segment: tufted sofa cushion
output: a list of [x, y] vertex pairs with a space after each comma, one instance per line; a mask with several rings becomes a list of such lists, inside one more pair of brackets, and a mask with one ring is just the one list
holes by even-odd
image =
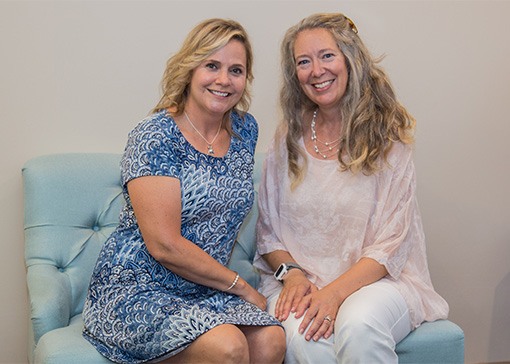
[[[81, 335], [83, 324], [81, 314], [91, 274], [102, 245], [118, 224], [119, 214], [124, 201], [121, 191], [119, 166], [120, 154], [108, 154], [70, 153], [37, 157], [27, 162], [23, 168], [25, 223], [25, 255], [30, 306], [29, 362], [34, 363], [66, 364], [71, 363], [109, 363]], [[462, 364], [464, 356], [464, 335], [461, 328], [447, 320], [424, 324], [405, 338], [396, 348], [400, 362], [415, 363], [449, 362]], [[259, 275], [252, 265], [255, 249], [255, 224], [257, 217], [256, 203], [242, 226], [229, 266], [240, 273], [251, 285], [258, 286]], [[263, 154], [256, 156], [255, 182], [258, 187]]]
[[40, 157], [27, 162], [23, 169], [25, 204], [25, 255], [31, 314], [31, 326], [33, 333], [33, 344], [37, 343], [47, 332], [69, 326], [71, 318], [81, 314], [92, 270], [102, 245], [107, 238], [118, 224], [119, 212], [124, 201], [121, 193], [119, 167], [119, 156], [112, 154], [66, 154]]

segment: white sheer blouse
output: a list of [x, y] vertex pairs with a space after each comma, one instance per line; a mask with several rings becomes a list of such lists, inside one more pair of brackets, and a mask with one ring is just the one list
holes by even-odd
[[257, 224], [257, 253], [254, 264], [262, 271], [260, 292], [268, 297], [279, 288], [280, 283], [274, 279], [272, 270], [260, 256], [276, 250], [286, 250], [304, 268], [309, 279], [319, 288], [326, 286], [347, 270], [362, 257], [369, 257], [384, 265], [389, 273], [386, 279], [400, 291], [409, 306], [412, 323], [416, 328], [421, 322], [447, 318], [449, 304], [433, 290], [426, 258], [425, 239], [416, 197], [416, 181], [411, 147], [400, 143], [394, 145], [389, 155], [388, 164], [381, 172], [368, 176], [361, 173], [341, 172], [337, 160], [321, 160], [308, 155], [308, 163], [305, 180], [291, 193], [286, 159], [287, 155], [285, 143], [274, 143], [269, 149], [264, 165], [259, 192], [259, 218]]

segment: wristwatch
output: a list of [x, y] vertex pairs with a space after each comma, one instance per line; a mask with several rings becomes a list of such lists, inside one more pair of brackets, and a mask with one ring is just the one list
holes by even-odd
[[282, 263], [275, 272], [274, 275], [275, 279], [279, 281], [283, 281], [283, 277], [287, 274], [289, 270], [294, 269], [299, 269], [302, 271], [304, 270], [296, 263], [289, 262], [287, 263]]

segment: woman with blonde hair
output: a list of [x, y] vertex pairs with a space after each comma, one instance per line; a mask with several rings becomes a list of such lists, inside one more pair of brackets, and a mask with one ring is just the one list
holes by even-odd
[[433, 289], [427, 264], [424, 234], [416, 198], [416, 180], [412, 154], [414, 120], [397, 99], [387, 75], [364, 45], [353, 22], [343, 14], [312, 14], [288, 30], [281, 44], [283, 81], [280, 96], [283, 118], [265, 162], [259, 193], [259, 219], [257, 223], [258, 250], [255, 263], [262, 271], [260, 291], [268, 298], [269, 311], [282, 321], [287, 337], [286, 363], [398, 363], [395, 345], [421, 323], [447, 317], [448, 305]]
[[286, 344], [281, 324], [266, 312], [266, 298], [227, 266], [240, 225], [253, 204], [254, 195], [252, 175], [258, 129], [256, 121], [247, 111], [250, 101], [248, 86], [252, 79], [253, 56], [248, 36], [241, 25], [232, 20], [210, 19], [197, 25], [186, 38], [180, 51], [169, 59], [162, 84], [163, 96], [153, 112], [131, 131], [121, 162], [121, 176], [126, 204], [120, 216], [120, 224], [106, 242], [99, 256], [91, 281], [84, 309], [84, 336], [103, 355], [114, 362], [131, 363], [156, 362], [179, 363], [282, 363]]

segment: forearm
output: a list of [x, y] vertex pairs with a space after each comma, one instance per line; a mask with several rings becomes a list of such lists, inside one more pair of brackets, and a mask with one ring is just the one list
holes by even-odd
[[289, 252], [282, 250], [277, 250], [261, 256], [266, 261], [273, 271], [275, 271], [282, 263], [286, 263], [290, 262], [299, 263], [295, 261], [292, 257]]
[[376, 261], [370, 258], [362, 258], [348, 270], [328, 285], [326, 287], [339, 295], [342, 302], [353, 293], [365, 286], [375, 282], [386, 276], [388, 273], [385, 267]]
[[[171, 243], [156, 242], [146, 242], [149, 251], [154, 258], [171, 271], [188, 280], [205, 286], [224, 291], [230, 286], [236, 277], [236, 273], [218, 262], [198, 246], [183, 237], [175, 237]], [[233, 293], [238, 291], [238, 288], [242, 287], [247, 283], [239, 277], [236, 289]]]

